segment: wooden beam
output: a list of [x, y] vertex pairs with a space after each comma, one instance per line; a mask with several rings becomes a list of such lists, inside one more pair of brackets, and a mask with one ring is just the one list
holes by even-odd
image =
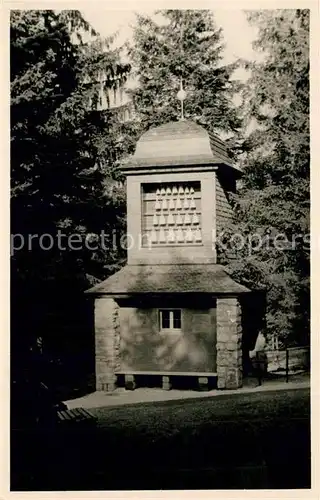
[[182, 376], [205, 377], [216, 377], [218, 373], [214, 372], [187, 372], [165, 371], [149, 371], [129, 370], [122, 370], [115, 372], [115, 375], [123, 375], [127, 376], [132, 375], [152, 375], [161, 377], [166, 376]]

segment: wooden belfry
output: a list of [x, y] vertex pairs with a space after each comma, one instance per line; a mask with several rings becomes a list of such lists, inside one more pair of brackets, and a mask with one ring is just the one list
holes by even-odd
[[242, 340], [241, 297], [251, 291], [232, 279], [218, 262], [215, 245], [216, 237], [233, 214], [228, 199], [228, 192], [234, 192], [240, 172], [233, 166], [224, 143], [196, 123], [183, 119], [183, 101], [185, 94], [181, 86], [180, 93], [182, 114], [179, 121], [171, 122], [149, 130], [139, 139], [134, 156], [122, 169], [127, 178], [127, 230], [132, 243], [129, 248], [127, 264], [121, 270], [88, 291], [95, 299], [96, 375], [96, 390], [111, 390], [124, 381], [127, 388], [133, 389], [137, 383], [144, 385], [151, 376], [161, 381], [163, 388], [168, 389], [178, 380], [198, 381], [201, 387], [237, 388], [242, 386]]

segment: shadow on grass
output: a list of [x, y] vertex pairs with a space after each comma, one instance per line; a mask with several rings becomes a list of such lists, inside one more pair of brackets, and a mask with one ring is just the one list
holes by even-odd
[[310, 420], [308, 415], [309, 397], [307, 390], [259, 395], [252, 395], [194, 401], [170, 402], [151, 405], [139, 405], [129, 408], [105, 408], [98, 411], [99, 425], [94, 429], [71, 428], [67, 431], [35, 433], [13, 432], [12, 447], [12, 489], [17, 491], [38, 490], [82, 490], [191, 489], [310, 488]]

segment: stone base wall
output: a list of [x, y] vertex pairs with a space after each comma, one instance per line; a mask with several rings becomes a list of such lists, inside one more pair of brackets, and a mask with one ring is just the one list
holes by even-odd
[[[242, 386], [242, 336], [241, 313], [241, 306], [236, 298], [222, 298], [217, 300], [216, 314], [217, 320], [217, 356], [216, 360], [217, 372], [217, 386], [221, 389], [235, 389]], [[95, 301], [95, 351], [96, 373], [96, 390], [101, 391], [111, 391], [115, 389], [116, 378], [115, 374], [120, 368], [120, 320], [119, 307], [113, 299], [109, 298], [97, 298]]]
[[120, 360], [119, 354], [120, 346], [120, 333], [118, 305], [113, 299], [107, 298], [97, 298], [95, 301], [95, 354], [96, 376], [96, 391], [110, 391], [114, 390], [116, 381], [115, 372], [119, 366]]
[[241, 312], [241, 306], [236, 298], [222, 298], [217, 300], [217, 374], [218, 380], [217, 385], [219, 389], [236, 389], [242, 387], [242, 335]]

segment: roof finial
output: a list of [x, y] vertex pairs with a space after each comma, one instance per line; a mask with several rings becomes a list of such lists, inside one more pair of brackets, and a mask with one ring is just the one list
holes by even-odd
[[186, 93], [183, 88], [182, 77], [180, 79], [180, 89], [178, 93], [177, 94], [177, 98], [180, 100], [181, 104], [181, 115], [180, 120], [184, 120], [184, 101], [186, 97]]

